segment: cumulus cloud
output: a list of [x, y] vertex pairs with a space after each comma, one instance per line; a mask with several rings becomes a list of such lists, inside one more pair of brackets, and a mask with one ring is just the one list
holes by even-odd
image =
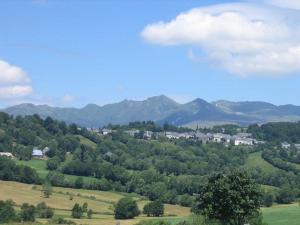
[[68, 103], [74, 101], [74, 97], [71, 95], [67, 94], [62, 97], [62, 100], [64, 103]]
[[0, 60], [0, 84], [9, 84], [26, 83], [30, 82], [30, 80], [27, 75], [25, 71], [24, 71], [19, 67], [11, 65], [8, 63], [2, 60]]
[[22, 85], [24, 86], [18, 85], [14, 85], [16, 86], [8, 86], [0, 87], [0, 99], [12, 99], [24, 97], [32, 93], [32, 87], [28, 85]]
[[[278, 0], [266, 0], [265, 4], [239, 3], [233, 3], [210, 6], [210, 7], [195, 8], [187, 12], [182, 13], [172, 20], [167, 22], [162, 21], [151, 24], [145, 27], [141, 33], [141, 37], [148, 42], [161, 45], [185, 45], [197, 47], [202, 51], [211, 62], [224, 68], [231, 73], [243, 76], [262, 75], [282, 75], [300, 71], [300, 34], [299, 30], [300, 26], [300, 15], [296, 4], [289, 4], [279, 6], [282, 1]], [[194, 54], [191, 58], [195, 59]]]
[[28, 76], [25, 71], [21, 68], [10, 64], [5, 61], [1, 60], [0, 61], [0, 99], [15, 99], [22, 98], [31, 94], [33, 90], [30, 84], [30, 80]]

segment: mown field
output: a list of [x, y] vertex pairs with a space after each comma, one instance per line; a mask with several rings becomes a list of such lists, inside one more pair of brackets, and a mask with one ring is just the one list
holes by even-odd
[[[83, 203], [87, 202], [90, 209], [92, 209], [95, 213], [92, 219], [83, 218], [74, 220], [77, 224], [104, 225], [115, 225], [116, 221], [113, 216], [114, 204], [121, 198], [129, 194], [109, 192], [96, 191], [77, 189], [54, 187], [53, 189], [53, 193], [50, 198], [44, 198], [41, 191], [41, 186], [37, 186], [7, 181], [0, 181], [0, 200], [12, 199], [16, 204], [16, 209], [19, 210], [20, 205], [25, 202], [36, 205], [41, 202], [45, 202], [49, 206], [55, 209], [55, 217], [60, 217], [68, 219], [71, 219], [71, 209], [75, 203], [83, 204]], [[160, 219], [173, 219], [179, 220], [190, 215], [190, 211], [189, 208], [179, 206], [165, 204], [165, 217], [161, 217]], [[132, 225], [142, 220], [150, 219], [142, 215], [132, 220], [122, 221], [121, 225]], [[142, 209], [147, 200], [134, 194], [133, 196], [138, 203], [140, 209]], [[42, 219], [38, 219], [37, 222], [47, 222]], [[70, 200], [70, 195], [72, 195], [74, 199]]]
[[[6, 182], [0, 181], [0, 199], [12, 199], [19, 205], [24, 202], [28, 202], [34, 204], [44, 201], [55, 210], [56, 217], [61, 217], [69, 219], [71, 214], [70, 210], [76, 202], [82, 204], [85, 202], [96, 212], [92, 220], [85, 219], [75, 220], [79, 224], [92, 224], [106, 225], [115, 224], [116, 222], [113, 217], [113, 205], [122, 197], [129, 194], [119, 193], [95, 191], [78, 189], [61, 188], [57, 187], [54, 188], [54, 194], [48, 199], [43, 198], [39, 186], [35, 186], [38, 188], [33, 190], [33, 185], [29, 185], [13, 182]], [[264, 218], [264, 221], [271, 225], [300, 225], [300, 207], [297, 203], [292, 205], [277, 205], [270, 208], [263, 208], [262, 210]], [[164, 218], [157, 218], [167, 220], [174, 224], [180, 221], [188, 219], [191, 211], [187, 208], [171, 205], [165, 205], [166, 210]], [[246, 167], [249, 168], [258, 167], [267, 172], [279, 170], [261, 158], [261, 153], [257, 153], [252, 153], [247, 160]], [[22, 164], [35, 168], [41, 178], [45, 178], [49, 171], [46, 168], [46, 161], [40, 160], [20, 161], [16, 160], [16, 164]], [[132, 225], [142, 220], [150, 219], [144, 216], [141, 216], [133, 220], [122, 221], [121, 225]], [[138, 203], [141, 210], [146, 202], [143, 198], [136, 195], [132, 195], [138, 202]], [[77, 176], [69, 175], [65, 175], [65, 179], [74, 182]], [[270, 186], [263, 186], [264, 190], [273, 191], [276, 189]], [[89, 182], [96, 178], [83, 177], [84, 182]], [[73, 201], [69, 200], [71, 193], [74, 197]], [[40, 220], [40, 222], [45, 222], [45, 220]]]
[[[121, 198], [129, 194], [76, 189], [55, 187], [54, 186], [52, 196], [49, 198], [44, 198], [41, 191], [41, 186], [38, 186], [6, 181], [0, 181], [0, 200], [12, 199], [16, 204], [16, 209], [19, 210], [20, 205], [25, 202], [36, 205], [41, 202], [44, 202], [51, 207], [55, 209], [55, 217], [60, 217], [73, 220], [78, 224], [101, 225], [115, 225], [117, 221], [113, 218], [113, 212], [114, 204]], [[298, 203], [288, 205], [276, 205], [270, 208], [262, 208], [265, 223], [266, 222], [270, 225], [300, 225], [300, 207]], [[142, 215], [132, 220], [127, 220], [121, 221], [121, 225], [133, 225], [140, 221], [149, 219], [162, 220], [166, 220], [174, 224], [180, 221], [189, 219], [190, 213], [189, 208], [173, 205], [165, 204], [165, 216], [158, 218], [147, 218], [146, 216]], [[71, 219], [71, 209], [75, 203], [83, 204], [83, 203], [87, 202], [89, 207], [95, 212], [92, 219], [83, 218], [81, 219]], [[131, 195], [138, 203], [140, 209], [142, 209], [147, 200], [137, 195]], [[41, 219], [37, 219], [38, 222], [44, 223], [48, 220]], [[72, 195], [74, 199], [70, 200], [70, 195]]]

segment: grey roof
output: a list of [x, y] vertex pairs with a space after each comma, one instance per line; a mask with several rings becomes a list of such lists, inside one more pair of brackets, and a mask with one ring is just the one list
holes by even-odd
[[32, 155], [33, 156], [43, 156], [43, 154], [42, 150], [34, 149], [33, 148]]

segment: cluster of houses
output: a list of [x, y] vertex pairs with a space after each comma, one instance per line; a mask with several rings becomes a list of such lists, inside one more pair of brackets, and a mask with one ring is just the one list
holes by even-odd
[[[287, 142], [283, 142], [282, 144], [281, 142], [281, 148], [285, 149], [289, 149], [293, 146], [291, 144]], [[300, 144], [293, 144], [293, 145], [296, 149], [300, 150]]]
[[[164, 137], [168, 139], [192, 139], [202, 141], [202, 143], [223, 143], [227, 145], [231, 143], [236, 146], [241, 145], [250, 145], [248, 146], [264, 143], [256, 140], [257, 139], [252, 138], [250, 133], [239, 133], [235, 135], [231, 135], [222, 133], [203, 133], [199, 131], [183, 132], [159, 132], [145, 131], [141, 131], [137, 129], [128, 130], [123, 131], [133, 137], [137, 137], [147, 139], [155, 139]], [[96, 133], [100, 135], [108, 135], [116, 131], [109, 129], [103, 128], [105, 129], [100, 129], [88, 128], [89, 131]]]

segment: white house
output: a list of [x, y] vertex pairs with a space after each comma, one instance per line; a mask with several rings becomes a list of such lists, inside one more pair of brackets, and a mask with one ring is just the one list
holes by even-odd
[[288, 149], [292, 146], [288, 143], [286, 142], [282, 142], [284, 143], [281, 143], [281, 147], [284, 149]]
[[214, 141], [212, 142], [222, 143], [224, 142], [229, 143], [231, 139], [231, 136], [226, 134], [216, 133], [217, 134], [213, 134], [212, 140]]
[[166, 132], [165, 135], [168, 139], [179, 139], [180, 138], [180, 134], [176, 132]]
[[12, 153], [8, 152], [0, 152], [0, 157], [1, 157], [4, 156], [2, 157], [14, 158], [14, 155]]
[[149, 139], [151, 139], [153, 134], [153, 132], [151, 131], [144, 131], [144, 138]]
[[43, 151], [36, 148], [34, 148], [32, 152], [32, 158], [39, 159], [43, 159], [44, 158], [44, 154]]
[[101, 131], [103, 135], [107, 135], [112, 133], [112, 130], [104, 128], [105, 129], [101, 129], [103, 130]]
[[238, 146], [239, 145], [252, 145], [254, 144], [254, 140], [250, 138], [237, 138], [235, 139], [234, 140], [234, 145]]

